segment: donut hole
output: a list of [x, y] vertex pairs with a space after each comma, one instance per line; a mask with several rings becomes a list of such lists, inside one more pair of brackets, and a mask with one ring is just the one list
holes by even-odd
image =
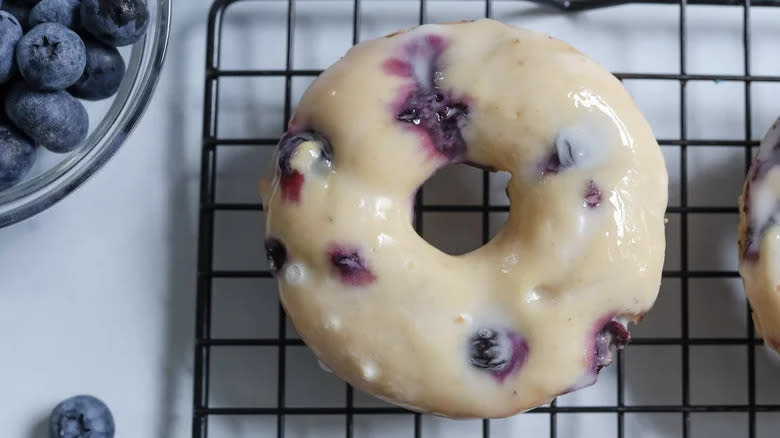
[[459, 163], [442, 167], [424, 183], [422, 196], [423, 206], [422, 211], [416, 204], [413, 223], [417, 224], [419, 218], [421, 227], [416, 230], [429, 244], [450, 255], [459, 255], [475, 250], [483, 245], [482, 230], [483, 172], [471, 164]]

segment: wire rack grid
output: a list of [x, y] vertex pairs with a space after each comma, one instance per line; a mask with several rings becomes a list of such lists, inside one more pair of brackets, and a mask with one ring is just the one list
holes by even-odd
[[[610, 414], [614, 419], [614, 434], [620, 438], [630, 436], [626, 427], [626, 416], [639, 413], [669, 414], [676, 418], [675, 436], [692, 437], [690, 415], [701, 413], [739, 413], [748, 416], [741, 437], [758, 438], [759, 434], [756, 417], [759, 413], [780, 412], [780, 404], [759, 403], [757, 399], [756, 352], [762, 341], [755, 336], [752, 325], [746, 322], [742, 336], [693, 336], [690, 331], [690, 283], [696, 279], [738, 279], [738, 272], [730, 269], [694, 269], [690, 264], [689, 241], [691, 216], [699, 214], [737, 215], [737, 205], [702, 206], [689, 204], [688, 176], [690, 152], [701, 147], [727, 147], [740, 149], [741, 170], [746, 171], [757, 143], [753, 130], [751, 89], [753, 84], [780, 82], [780, 75], [751, 75], [751, 15], [780, 5], [780, 1], [768, 0], [723, 1], [707, 0], [587, 1], [541, 0], [536, 2], [565, 14], [588, 9], [613, 7], [629, 4], [661, 4], [676, 8], [678, 72], [614, 72], [620, 80], [671, 81], [679, 84], [679, 96], [668, 105], [679, 107], [679, 131], [676, 136], [659, 139], [659, 145], [679, 151], [679, 170], [678, 205], [670, 206], [668, 212], [679, 218], [679, 268], [663, 270], [664, 279], [677, 279], [679, 285], [679, 336], [638, 336], [633, 339], [633, 346], [679, 346], [679, 403], [628, 404], [625, 392], [625, 364], [630, 352], [619, 352], [614, 367], [616, 395], [613, 403], [562, 406], [555, 401], [526, 415], [546, 418], [548, 435], [552, 438], [568, 436], [559, 432], [559, 417], [563, 414]], [[296, 0], [261, 0], [280, 4], [285, 8], [284, 69], [224, 68], [221, 63], [226, 11], [231, 5], [249, 0], [216, 0], [212, 7], [208, 24], [200, 199], [195, 356], [194, 361], [194, 403], [193, 438], [208, 438], [210, 419], [228, 416], [260, 416], [274, 419], [273, 436], [292, 437], [285, 420], [293, 416], [340, 416], [343, 420], [345, 437], [356, 436], [355, 421], [358, 416], [407, 416], [413, 420], [409, 436], [424, 437], [423, 416], [400, 408], [355, 406], [356, 391], [344, 384], [344, 407], [289, 406], [286, 397], [288, 348], [304, 345], [300, 339], [292, 338], [283, 309], [279, 306], [274, 336], [250, 337], [215, 337], [212, 328], [214, 305], [214, 283], [222, 279], [271, 279], [268, 269], [221, 269], [214, 265], [216, 216], [222, 212], [253, 212], [254, 220], [261, 221], [259, 203], [221, 201], [218, 196], [218, 150], [239, 145], [271, 151], [277, 141], [275, 137], [238, 138], [219, 136], [221, 80], [250, 77], [276, 78], [285, 91], [279, 129], [280, 133], [293, 110], [294, 78], [315, 78], [322, 70], [317, 68], [296, 68], [294, 64]], [[267, 378], [275, 381], [275, 396], [263, 406], [215, 407], [210, 401], [210, 391], [214, 386], [210, 373], [212, 349], [220, 347], [268, 348], [277, 350], [275, 373]], [[719, 6], [741, 10], [742, 69], [741, 73], [713, 74], [687, 71], [687, 13], [698, 5]], [[699, 81], [744, 83], [744, 136], [740, 138], [688, 138], [688, 85]], [[714, 404], [695, 403], [691, 396], [691, 348], [698, 346], [731, 346], [746, 349], [745, 403]], [[424, 189], [417, 194], [414, 226], [423, 234], [425, 213], [474, 213], [481, 218], [481, 243], [491, 238], [491, 214], [508, 212], [508, 205], [498, 205], [491, 192], [490, 173], [481, 170], [481, 202], [474, 205], [447, 204], [426, 202]], [[350, 0], [351, 44], [361, 41], [361, 9], [373, 0]], [[418, 23], [428, 22], [428, 7], [438, 0], [407, 0], [416, 4]], [[495, 0], [479, 0], [484, 17], [493, 17]], [[494, 421], [481, 420], [479, 437], [496, 437], [490, 432]], [[746, 307], [744, 317], [749, 321], [749, 311]]]

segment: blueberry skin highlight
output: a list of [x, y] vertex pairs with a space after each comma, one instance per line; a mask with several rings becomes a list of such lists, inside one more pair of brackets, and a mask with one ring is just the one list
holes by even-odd
[[148, 27], [149, 17], [149, 12], [145, 3], [140, 0], [82, 0], [80, 12], [82, 27], [100, 41], [113, 46], [123, 46], [135, 43], [142, 37]]
[[108, 407], [100, 400], [94, 397], [86, 395], [81, 395], [65, 400], [55, 407], [50, 418], [49, 438], [113, 438], [115, 433], [115, 426], [113, 417]]
[[30, 170], [35, 160], [36, 154], [35, 147], [30, 140], [10, 125], [0, 125], [0, 191], [12, 186], [20, 181]]
[[80, 28], [80, 0], [42, 0], [30, 10], [28, 21], [28, 26], [33, 27], [42, 23], [59, 23], [71, 29], [76, 30]]
[[75, 97], [87, 100], [99, 100], [108, 98], [114, 95], [120, 87], [126, 68], [124, 60], [119, 52], [115, 47], [107, 46], [90, 38], [84, 38], [86, 49], [86, 65], [81, 77], [67, 90]]
[[0, 11], [0, 84], [5, 83], [12, 77], [15, 71], [15, 56], [16, 46], [23, 35], [21, 26], [17, 19], [10, 13], [5, 11]]
[[47, 91], [54, 91], [63, 90], [72, 85], [82, 76], [86, 62], [86, 48], [80, 37], [74, 32], [59, 23], [43, 23], [33, 28], [24, 35], [17, 46], [16, 57], [18, 66], [23, 77], [30, 86], [37, 89]]
[[66, 92], [62, 91], [54, 92], [45, 92], [33, 90], [23, 84], [17, 84], [9, 93], [5, 102], [6, 113], [13, 124], [31, 138], [36, 145], [42, 146], [53, 152], [62, 153], [69, 152], [76, 148], [86, 138], [89, 127], [89, 121], [87, 112], [82, 103]]

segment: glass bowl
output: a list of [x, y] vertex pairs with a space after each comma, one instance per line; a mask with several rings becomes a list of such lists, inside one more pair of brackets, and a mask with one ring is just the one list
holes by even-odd
[[[62, 199], [81, 185], [111, 158], [137, 124], [148, 105], [158, 81], [168, 42], [170, 27], [171, 0], [147, 0], [150, 23], [145, 36], [128, 49], [130, 55], [126, 57], [127, 70], [122, 83], [105, 114], [95, 126], [91, 121], [91, 132], [82, 144], [73, 151], [58, 158], [55, 163], [32, 175], [16, 185], [0, 192], [0, 227], [18, 222], [42, 211]], [[92, 111], [90, 111], [91, 119], [95, 120]]]

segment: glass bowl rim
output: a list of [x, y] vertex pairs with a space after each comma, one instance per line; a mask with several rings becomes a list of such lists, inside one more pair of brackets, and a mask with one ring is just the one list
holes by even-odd
[[156, 88], [167, 52], [171, 28], [171, 13], [173, 0], [148, 0], [153, 21], [145, 36], [133, 46], [127, 69], [134, 76], [126, 78], [116, 95], [110, 108], [79, 149], [48, 170], [0, 194], [0, 228], [19, 222], [47, 209], [74, 191], [104, 166], [117, 151], [137, 125], [147, 108]]

